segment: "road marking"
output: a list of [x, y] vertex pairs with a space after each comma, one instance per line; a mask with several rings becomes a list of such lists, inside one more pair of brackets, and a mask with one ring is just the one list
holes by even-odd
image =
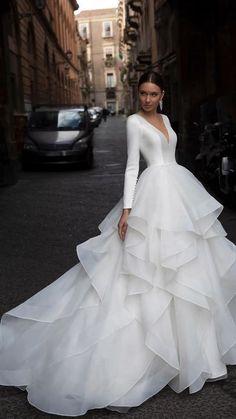
[[110, 164], [106, 164], [105, 167], [112, 167], [117, 166], [121, 166], [121, 163], [108, 163]]
[[109, 173], [105, 174], [90, 174], [91, 177], [108, 177], [115, 176], [115, 177], [122, 176], [123, 178], [124, 174], [124, 173]]
[[94, 149], [94, 152], [97, 153], [109, 153], [112, 151], [110, 150], [104, 150], [96, 149], [98, 150]]

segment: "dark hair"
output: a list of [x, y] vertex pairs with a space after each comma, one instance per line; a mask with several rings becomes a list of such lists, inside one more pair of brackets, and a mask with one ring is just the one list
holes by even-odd
[[140, 85], [146, 82], [150, 82], [159, 86], [161, 90], [164, 90], [164, 84], [162, 76], [158, 73], [154, 71], [148, 71], [144, 73], [143, 73], [139, 80], [138, 85], [138, 90], [140, 86]]

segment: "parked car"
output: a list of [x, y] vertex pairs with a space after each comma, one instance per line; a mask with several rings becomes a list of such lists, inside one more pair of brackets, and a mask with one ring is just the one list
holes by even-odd
[[102, 114], [103, 108], [99, 106], [93, 106], [92, 109], [94, 109], [96, 112], [98, 117], [99, 123], [100, 125], [102, 118]]
[[100, 123], [99, 116], [97, 112], [96, 112], [94, 108], [88, 108], [89, 115], [90, 119], [91, 126], [94, 128], [98, 127]]
[[75, 163], [91, 168], [93, 164], [93, 130], [91, 126], [89, 114], [86, 106], [68, 106], [41, 106], [37, 107], [31, 113], [29, 118], [26, 137], [24, 143], [23, 156], [22, 158], [23, 168], [27, 168], [36, 164], [66, 164]]

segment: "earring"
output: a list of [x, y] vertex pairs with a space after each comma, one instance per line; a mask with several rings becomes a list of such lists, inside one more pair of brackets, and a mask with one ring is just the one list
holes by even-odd
[[161, 112], [163, 108], [163, 101], [162, 98], [159, 102], [159, 105]]

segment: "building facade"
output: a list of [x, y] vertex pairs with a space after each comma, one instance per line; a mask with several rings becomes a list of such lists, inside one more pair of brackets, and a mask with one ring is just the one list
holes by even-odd
[[[22, 0], [15, 3], [16, 9], [16, 15], [13, 14], [14, 18], [18, 20], [20, 45], [20, 50], [24, 100], [24, 107], [26, 111], [30, 110], [35, 104], [42, 103], [73, 103], [80, 101], [79, 80], [79, 73], [77, 53], [77, 36], [74, 12], [78, 7], [75, 0], [66, 1], [60, 0], [46, 0], [44, 9], [37, 9], [37, 1]], [[17, 85], [17, 77], [15, 77], [15, 82]], [[30, 13], [29, 17], [24, 13]], [[12, 72], [14, 75], [14, 68]]]
[[87, 40], [87, 50], [90, 85], [90, 104], [104, 107], [119, 112], [124, 108], [123, 84], [121, 80], [121, 71], [123, 67], [123, 58], [121, 53], [120, 36], [119, 28], [117, 22], [117, 9], [102, 9], [81, 12], [77, 16], [79, 32], [82, 38]]

